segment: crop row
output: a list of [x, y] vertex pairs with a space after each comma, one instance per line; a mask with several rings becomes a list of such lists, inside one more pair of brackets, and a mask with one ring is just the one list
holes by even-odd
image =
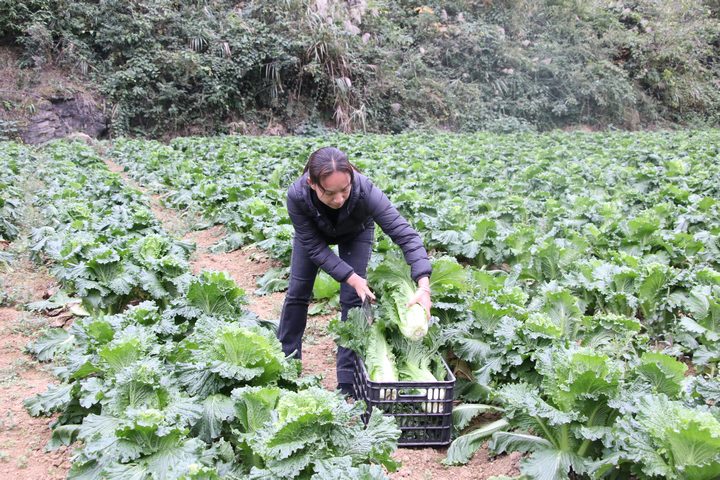
[[6, 142], [0, 142], [0, 241], [11, 241], [18, 235], [18, 224], [22, 199], [22, 192], [19, 187], [20, 179], [20, 170], [22, 165], [14, 154], [19, 149], [17, 145]]

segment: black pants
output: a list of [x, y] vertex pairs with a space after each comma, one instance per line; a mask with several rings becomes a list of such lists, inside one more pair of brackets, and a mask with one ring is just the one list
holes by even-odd
[[[295, 353], [296, 358], [302, 358], [302, 338], [307, 322], [307, 313], [318, 268], [310, 259], [307, 253], [298, 242], [294, 240], [291, 261], [290, 280], [281, 315], [278, 335], [283, 351], [287, 355]], [[339, 257], [353, 268], [355, 273], [365, 278], [374, 238], [374, 228], [370, 227], [364, 230], [352, 240], [338, 244]], [[336, 361], [338, 383], [353, 383], [354, 351], [339, 346]], [[361, 301], [353, 288], [342, 282], [340, 292], [341, 320], [345, 321], [350, 308], [361, 305]]]

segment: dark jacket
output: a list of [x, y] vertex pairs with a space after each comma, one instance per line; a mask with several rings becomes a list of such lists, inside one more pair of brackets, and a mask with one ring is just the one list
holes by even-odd
[[355, 171], [350, 195], [341, 209], [335, 226], [314, 204], [306, 172], [288, 188], [287, 205], [288, 211], [295, 230], [295, 240], [307, 251], [311, 261], [339, 282], [343, 282], [353, 274], [353, 269], [330, 249], [327, 245], [347, 242], [354, 238], [362, 231], [373, 226], [374, 221], [402, 249], [406, 262], [410, 265], [412, 278], [416, 281], [423, 276], [429, 276], [431, 272], [431, 265], [419, 235], [398, 212], [384, 193], [374, 186], [366, 176]]

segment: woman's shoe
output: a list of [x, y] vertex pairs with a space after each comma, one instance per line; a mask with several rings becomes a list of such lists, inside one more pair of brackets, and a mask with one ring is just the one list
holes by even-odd
[[339, 390], [341, 394], [347, 398], [353, 398], [353, 400], [355, 396], [354, 387], [352, 383], [339, 383], [337, 386], [337, 390]]

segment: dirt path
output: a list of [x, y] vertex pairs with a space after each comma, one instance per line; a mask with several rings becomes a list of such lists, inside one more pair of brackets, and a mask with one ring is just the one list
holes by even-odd
[[55, 320], [49, 318], [19, 310], [24, 303], [41, 300], [48, 289], [53, 288], [54, 282], [48, 275], [21, 256], [7, 268], [0, 269], [0, 297], [5, 298], [4, 305], [12, 304], [16, 307], [0, 307], [0, 479], [65, 479], [70, 466], [70, 449], [64, 448], [48, 453], [44, 449], [51, 436], [50, 424], [52, 419], [43, 417], [35, 418], [30, 416], [23, 406], [23, 400], [46, 390], [48, 384], [56, 382], [47, 365], [40, 364], [24, 353], [25, 346], [43, 329]]
[[[263, 319], [278, 320], [281, 311], [284, 293], [276, 293], [264, 296], [255, 295], [256, 281], [269, 269], [279, 265], [264, 253], [251, 247], [231, 252], [212, 253], [209, 248], [224, 237], [224, 229], [220, 226], [198, 231], [191, 231], [191, 219], [185, 219], [175, 210], [162, 207], [160, 195], [151, 195], [151, 209], [168, 232], [180, 236], [185, 240], [195, 242], [197, 249], [190, 259], [193, 273], [206, 269], [226, 271], [246, 291], [249, 309]], [[393, 456], [404, 464], [399, 471], [390, 475], [391, 479], [434, 480], [480, 480], [499, 475], [518, 475], [519, 453], [490, 460], [487, 449], [483, 447], [467, 466], [447, 467], [441, 464], [446, 455], [446, 449], [399, 449]], [[327, 324], [332, 315], [309, 317], [303, 341], [303, 372], [307, 374], [322, 374], [324, 388], [334, 389], [336, 385], [335, 360], [336, 346], [327, 331]], [[108, 167], [122, 176], [132, 186], [148, 193], [127, 175], [121, 166], [106, 160]]]

